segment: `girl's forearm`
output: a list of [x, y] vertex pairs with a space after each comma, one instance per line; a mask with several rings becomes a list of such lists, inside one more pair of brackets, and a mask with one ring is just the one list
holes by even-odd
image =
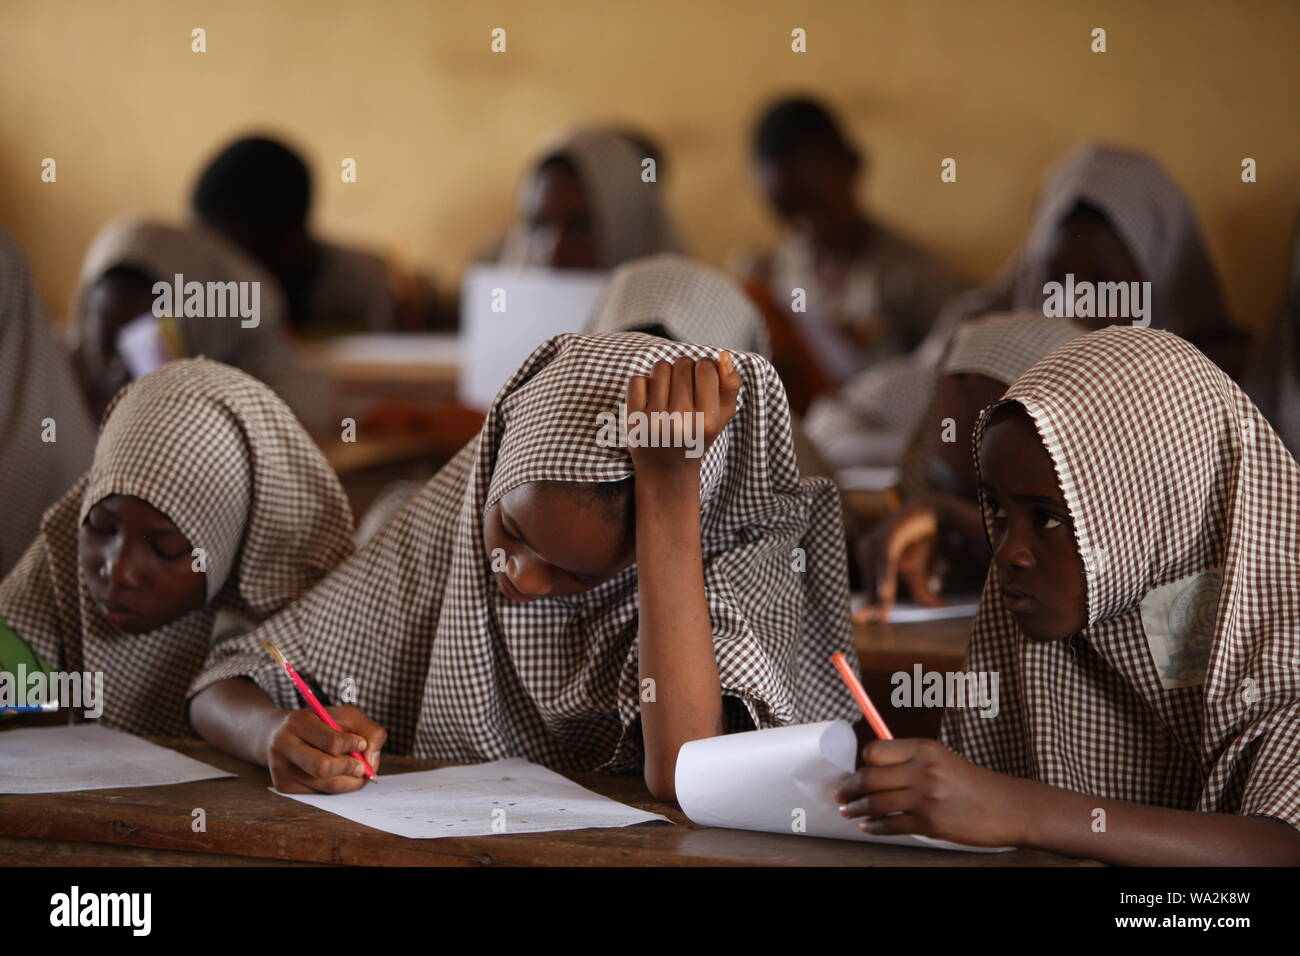
[[1089, 858], [1116, 865], [1177, 866], [1227, 865], [1231, 866], [1300, 865], [1300, 831], [1279, 821], [1262, 818], [1171, 809], [1090, 796], [1031, 781], [1024, 781], [1026, 845], [1076, 857]]
[[266, 767], [269, 744], [275, 729], [289, 712], [277, 707], [264, 691], [251, 680], [244, 678], [233, 678], [216, 682], [203, 690], [189, 702], [189, 722], [200, 736], [218, 749], [251, 763]]
[[639, 657], [642, 692], [641, 709], [647, 786], [658, 799], [675, 799], [674, 777], [677, 752], [684, 743], [723, 732], [723, 710], [710, 621], [705, 593], [701, 547], [698, 480], [638, 477], [635, 485], [637, 562], [639, 595]]

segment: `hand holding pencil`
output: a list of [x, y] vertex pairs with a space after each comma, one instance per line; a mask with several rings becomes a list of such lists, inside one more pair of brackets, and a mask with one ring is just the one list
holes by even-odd
[[275, 789], [284, 793], [341, 793], [358, 789], [368, 780], [376, 780], [380, 751], [386, 739], [386, 731], [356, 707], [350, 705], [323, 707], [289, 663], [273, 644], [262, 642], [268, 651], [287, 672], [310, 709], [290, 711], [275, 730], [268, 745], [267, 762]]

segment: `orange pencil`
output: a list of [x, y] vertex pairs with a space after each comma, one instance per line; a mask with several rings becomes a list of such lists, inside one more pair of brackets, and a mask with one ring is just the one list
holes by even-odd
[[882, 740], [892, 740], [893, 736], [885, 724], [856, 675], [846, 661], [842, 653], [833, 654], [831, 660], [878, 738]]

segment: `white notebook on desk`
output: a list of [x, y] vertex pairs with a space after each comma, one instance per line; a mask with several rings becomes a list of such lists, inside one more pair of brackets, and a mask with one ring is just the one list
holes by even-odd
[[857, 744], [852, 727], [846, 721], [830, 721], [746, 732], [692, 741], [680, 748], [676, 770], [676, 794], [681, 809], [693, 822], [708, 826], [973, 852], [1004, 852], [1015, 848], [969, 846], [917, 835], [876, 835], [864, 833], [855, 821], [840, 816], [834, 794], [836, 787], [854, 769]]

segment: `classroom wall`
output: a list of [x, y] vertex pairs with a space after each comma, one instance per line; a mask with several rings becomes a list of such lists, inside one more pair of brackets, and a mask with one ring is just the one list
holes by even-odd
[[[1270, 319], [1283, 289], [1287, 246], [1300, 202], [1300, 5], [1286, 0], [1033, 2], [938, 0], [612, 3], [551, 0], [424, 2], [116, 2], [57, 0], [23, 4], [5, 1], [0, 7], [0, 217], [27, 250], [50, 308], [63, 314], [87, 243], [106, 219], [132, 211], [179, 217], [198, 164], [226, 139], [255, 127], [278, 131], [307, 149], [318, 175], [317, 221], [323, 233], [354, 236], [448, 282], [509, 219], [524, 158], [556, 128], [585, 117], [625, 118], [646, 127], [668, 148], [670, 202], [695, 253], [720, 264], [731, 246], [768, 239], [773, 229], [747, 175], [746, 137], [754, 114], [769, 97], [795, 88], [824, 94], [841, 109], [872, 157], [865, 197], [880, 215], [911, 230], [975, 278], [986, 278], [1004, 261], [1024, 229], [1038, 179], [1053, 156], [1090, 137], [1152, 150], [1191, 193], [1236, 317], [1253, 328]], [[1259, 183], [1242, 184], [1239, 164], [1246, 155], [1258, 160]], [[58, 183], [41, 183], [40, 163], [47, 156], [58, 159]], [[341, 158], [358, 160], [359, 182], [339, 182]], [[939, 182], [940, 159], [957, 158], [958, 182]], [[507, 53], [488, 52], [493, 27], [507, 28]], [[1090, 53], [1092, 28], [1107, 29], [1108, 52]], [[790, 52], [792, 28], [807, 30], [807, 53]], [[194, 27], [207, 30], [207, 53], [189, 50]]]

